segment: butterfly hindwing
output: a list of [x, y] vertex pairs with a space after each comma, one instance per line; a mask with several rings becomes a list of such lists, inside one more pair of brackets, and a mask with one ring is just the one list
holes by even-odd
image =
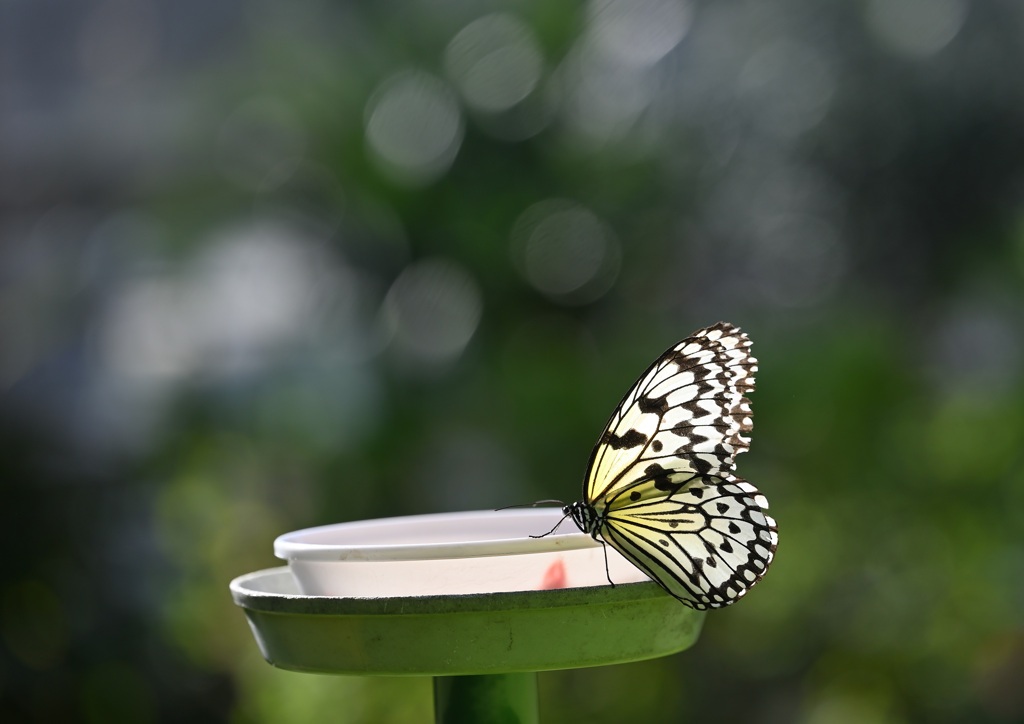
[[735, 456], [749, 448], [749, 439], [743, 435], [752, 429], [750, 404], [745, 394], [753, 390], [757, 361], [749, 354], [750, 340], [735, 327], [725, 322], [699, 331], [668, 350], [647, 370], [625, 396], [613, 414], [592, 454], [584, 489], [586, 500], [595, 505], [640, 479], [676, 474], [722, 475], [732, 472]]
[[698, 609], [722, 607], [742, 597], [763, 575], [772, 560], [778, 541], [776, 523], [765, 512], [769, 503], [752, 485], [742, 479], [696, 476], [685, 481], [670, 495], [654, 495], [636, 488], [615, 498], [607, 509], [600, 532], [603, 538], [680, 600]]

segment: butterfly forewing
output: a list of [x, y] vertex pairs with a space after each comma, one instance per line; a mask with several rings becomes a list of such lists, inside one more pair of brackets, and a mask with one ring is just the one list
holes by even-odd
[[678, 488], [670, 494], [653, 495], [650, 484], [642, 484], [613, 499], [608, 506], [600, 533], [603, 538], [680, 600], [698, 609], [714, 608], [728, 605], [744, 595], [763, 575], [774, 555], [778, 539], [775, 521], [764, 512], [768, 503], [752, 485], [741, 479], [710, 476], [694, 476], [677, 482]]
[[639, 480], [666, 474], [722, 475], [732, 472], [735, 456], [748, 448], [750, 440], [742, 435], [752, 428], [750, 405], [744, 394], [753, 390], [756, 361], [749, 353], [750, 341], [736, 327], [720, 322], [687, 338], [664, 353], [642, 376], [626, 395], [612, 416], [593, 453], [584, 488], [585, 500], [597, 504]]

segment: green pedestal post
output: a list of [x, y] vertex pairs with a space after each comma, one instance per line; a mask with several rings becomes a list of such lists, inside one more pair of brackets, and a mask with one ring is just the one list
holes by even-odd
[[537, 673], [513, 673], [509, 674], [455, 676], [440, 676], [434, 678], [435, 724], [539, 724], [537, 678]]

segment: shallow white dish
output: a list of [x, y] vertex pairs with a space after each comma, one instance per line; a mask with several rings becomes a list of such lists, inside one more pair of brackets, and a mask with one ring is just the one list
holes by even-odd
[[[553, 534], [540, 538], [530, 538], [550, 531], [564, 514], [557, 508], [477, 511], [368, 520], [311, 528], [282, 535], [274, 541], [275, 556], [287, 560], [303, 594], [308, 595], [368, 598], [483, 593], [608, 585], [602, 545], [577, 529], [566, 519]], [[607, 550], [608, 570], [615, 584], [646, 581], [648, 577], [609, 546]]]

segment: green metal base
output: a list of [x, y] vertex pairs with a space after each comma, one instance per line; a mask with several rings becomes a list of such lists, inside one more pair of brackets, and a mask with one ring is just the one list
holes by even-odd
[[537, 673], [491, 674], [490, 675], [434, 677], [434, 690], [435, 724], [539, 724]]

